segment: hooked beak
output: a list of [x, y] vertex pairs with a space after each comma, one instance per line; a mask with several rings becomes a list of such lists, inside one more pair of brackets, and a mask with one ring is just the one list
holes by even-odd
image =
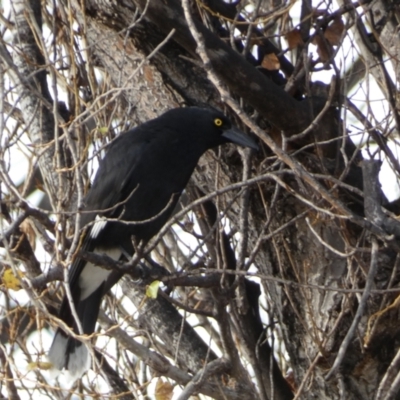
[[241, 131], [235, 127], [231, 127], [231, 128], [226, 130], [222, 133], [222, 137], [224, 137], [227, 141], [243, 146], [251, 148], [255, 150], [259, 150], [259, 146], [249, 137]]

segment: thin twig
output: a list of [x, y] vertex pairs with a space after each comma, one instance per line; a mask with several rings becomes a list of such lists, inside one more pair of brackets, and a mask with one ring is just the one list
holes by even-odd
[[371, 258], [370, 267], [365, 284], [365, 288], [361, 297], [360, 302], [358, 308], [351, 325], [341, 345], [334, 363], [332, 367], [324, 379], [328, 380], [332, 378], [339, 368], [345, 356], [348, 346], [349, 346], [360, 320], [363, 315], [364, 310], [373, 285], [374, 277], [375, 277], [378, 265], [378, 252], [379, 248], [377, 240], [375, 237], [372, 237]]
[[199, 370], [186, 386], [176, 400], [187, 400], [194, 394], [198, 393], [204, 381], [213, 375], [220, 374], [228, 370], [230, 366], [229, 360], [223, 359], [218, 359], [208, 363], [200, 370]]
[[320, 236], [315, 230], [312, 226], [308, 217], [305, 218], [305, 219], [309, 228], [314, 235], [321, 244], [340, 257], [345, 258], [349, 257], [353, 255], [357, 252], [357, 249], [353, 249], [351, 252], [347, 253], [343, 253], [336, 249], [330, 245], [320, 237]]

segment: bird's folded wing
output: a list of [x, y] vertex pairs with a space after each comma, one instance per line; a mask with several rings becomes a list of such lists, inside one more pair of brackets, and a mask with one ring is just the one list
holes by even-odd
[[[87, 228], [82, 230], [80, 244], [81, 242], [80, 251], [95, 251], [96, 247], [96, 239], [102, 229], [104, 229], [107, 223], [107, 218], [118, 218], [116, 205], [123, 203], [128, 192], [135, 190], [135, 183], [127, 178], [134, 175], [134, 170], [144, 152], [144, 147], [148, 145], [148, 140], [144, 141], [140, 134], [136, 136], [133, 131], [129, 131], [116, 139], [110, 146], [107, 152], [107, 157], [103, 160], [97, 173], [96, 178], [85, 200], [80, 223], [81, 228]], [[87, 262], [77, 257], [71, 265], [69, 278], [71, 287], [75, 285]], [[127, 183], [132, 186], [131, 190], [126, 188]]]

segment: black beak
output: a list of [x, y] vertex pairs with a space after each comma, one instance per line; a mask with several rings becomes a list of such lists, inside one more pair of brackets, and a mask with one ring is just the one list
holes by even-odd
[[226, 130], [222, 133], [222, 136], [230, 142], [246, 147], [253, 148], [251, 149], [258, 150], [259, 146], [249, 137], [241, 131], [238, 129], [234, 127], [231, 128]]

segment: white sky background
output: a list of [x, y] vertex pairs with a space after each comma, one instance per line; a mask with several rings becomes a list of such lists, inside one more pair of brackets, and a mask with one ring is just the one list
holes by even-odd
[[[360, 109], [365, 114], [371, 116], [372, 111], [376, 121], [384, 121], [387, 115], [386, 102], [382, 93], [372, 76], [367, 77], [355, 88], [349, 97]], [[14, 149], [12, 153], [8, 155], [9, 160], [5, 160], [10, 166], [10, 175], [14, 182], [18, 183], [23, 181], [29, 168], [29, 143], [26, 139], [27, 146], [19, 149]], [[384, 161], [380, 175], [381, 182], [385, 193], [389, 200], [393, 200], [399, 197], [400, 193], [399, 187], [396, 177], [388, 163]], [[337, 57], [337, 65], [343, 73], [357, 58], [355, 51], [355, 46], [352, 46], [350, 37], [346, 37], [343, 45]], [[29, 346], [32, 350], [32, 354], [36, 354], [39, 347], [48, 348], [53, 337], [46, 329], [42, 331], [31, 335]], [[19, 360], [17, 367], [21, 372], [26, 371], [26, 378], [23, 383], [32, 387], [37, 383], [36, 377], [32, 372], [28, 372], [27, 362], [21, 352], [20, 358], [16, 352], [15, 360]], [[333, 72], [324, 70], [312, 74], [312, 81], [321, 81], [325, 83], [330, 83]], [[347, 112], [347, 125], [351, 132], [364, 131], [364, 127]], [[23, 291], [17, 292], [7, 292], [12, 296], [11, 300], [22, 305], [29, 301], [28, 297]], [[290, 12], [295, 26], [299, 22], [296, 16], [300, 15], [301, 2], [297, 0]], [[37, 250], [38, 259], [45, 264], [50, 261], [43, 250]], [[33, 205], [37, 205], [42, 195], [39, 191], [29, 198]], [[182, 234], [185, 242], [192, 248], [196, 247], [197, 243], [191, 243], [192, 237], [186, 234]], [[4, 0], [2, 4], [6, 17], [9, 13], [9, 2]], [[395, 155], [398, 156], [398, 146], [392, 141], [390, 146]], [[386, 67], [393, 80], [396, 80], [389, 61]], [[57, 95], [59, 100], [67, 101], [66, 95], [60, 90]], [[5, 302], [4, 296], [0, 296], [0, 311]], [[44, 27], [44, 34], [51, 41], [50, 33]], [[372, 104], [372, 109], [367, 109], [367, 97]], [[100, 382], [99, 392], [105, 390], [104, 383]], [[316, 48], [311, 46], [314, 50], [313, 57], [317, 59]], [[333, 2], [332, 11], [338, 9], [337, 5]], [[361, 134], [355, 137], [356, 142], [361, 140]], [[282, 38], [282, 47], [286, 48], [287, 44]], [[109, 340], [105, 337], [97, 342]], [[94, 377], [91, 372], [89, 379]], [[114, 354], [111, 347], [110, 352]]]

